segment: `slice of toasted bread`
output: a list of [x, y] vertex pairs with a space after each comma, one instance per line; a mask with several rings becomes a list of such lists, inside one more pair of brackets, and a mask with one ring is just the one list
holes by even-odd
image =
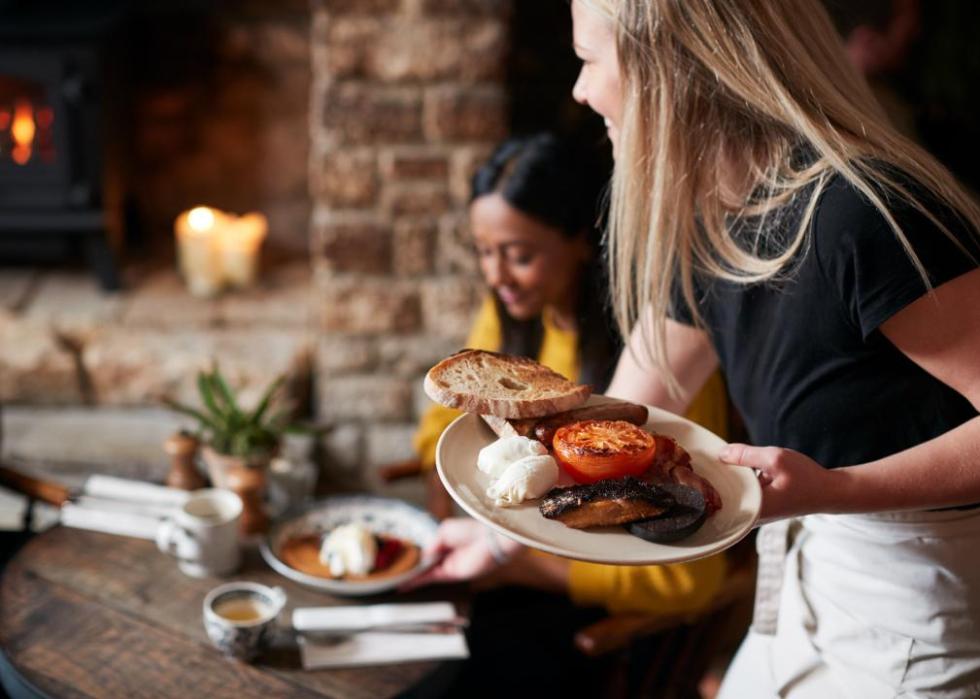
[[488, 351], [465, 349], [441, 361], [429, 370], [425, 378], [424, 387], [428, 396], [438, 403], [472, 413], [492, 415], [503, 418], [523, 418], [543, 416], [577, 407], [587, 400], [591, 392], [590, 386], [576, 384], [535, 361], [527, 358]]

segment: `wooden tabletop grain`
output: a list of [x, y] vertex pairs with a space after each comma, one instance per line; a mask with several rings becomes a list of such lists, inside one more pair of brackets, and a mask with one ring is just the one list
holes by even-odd
[[[180, 573], [173, 558], [158, 552], [153, 542], [59, 527], [33, 537], [10, 562], [0, 581], [0, 647], [21, 676], [44, 693], [57, 697], [169, 697], [324, 697], [364, 699], [395, 696], [423, 680], [439, 663], [425, 662], [358, 669], [303, 671], [297, 650], [286, 643], [265, 653], [252, 666], [225, 659], [209, 644], [201, 619], [202, 602], [209, 588], [231, 580], [249, 580], [283, 587], [290, 597], [283, 620], [294, 607], [358, 603], [303, 588], [268, 568], [254, 549], [247, 550], [242, 571], [228, 578], [193, 579]], [[461, 602], [462, 592], [435, 589], [397, 598], [370, 598], [369, 602], [457, 598]]]

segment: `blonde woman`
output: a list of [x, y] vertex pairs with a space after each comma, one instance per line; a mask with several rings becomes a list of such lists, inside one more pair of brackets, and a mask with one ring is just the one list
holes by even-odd
[[974, 553], [980, 541], [980, 361], [980, 246], [977, 235], [980, 211], [944, 168], [889, 126], [862, 79], [853, 70], [818, 0], [572, 0], [575, 48], [584, 64], [573, 94], [604, 117], [616, 152], [609, 229], [614, 300], [621, 329], [631, 334], [608, 393], [680, 410], [719, 364], [756, 447], [732, 443], [721, 452], [722, 461], [758, 470], [764, 493], [759, 586], [755, 622], [723, 684], [723, 697], [804, 697], [979, 696], [980, 687], [980, 569]]

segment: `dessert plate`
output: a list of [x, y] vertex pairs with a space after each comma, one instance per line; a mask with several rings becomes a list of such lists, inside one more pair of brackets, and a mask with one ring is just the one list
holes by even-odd
[[[726, 442], [710, 431], [684, 418], [651, 406], [645, 429], [672, 437], [691, 454], [694, 470], [713, 484], [721, 496], [723, 508], [711, 516], [698, 531], [682, 540], [668, 544], [651, 543], [629, 534], [622, 526], [582, 530], [572, 529], [557, 521], [546, 519], [539, 512], [537, 499], [512, 507], [497, 507], [485, 493], [491, 479], [476, 467], [478, 452], [498, 438], [478, 415], [470, 414], [461, 415], [445, 430], [438, 443], [436, 456], [438, 473], [449, 493], [466, 512], [502, 534], [528, 546], [564, 557], [591, 562], [622, 565], [648, 565], [674, 563], [698, 559], [727, 549], [747, 535], [758, 520], [761, 504], [761, 489], [753, 470], [722, 464], [716, 456]], [[592, 396], [588, 404], [609, 401], [602, 396]]]
[[321, 577], [303, 572], [288, 565], [281, 556], [282, 544], [293, 538], [313, 535], [320, 536], [343, 524], [360, 523], [376, 534], [387, 534], [413, 543], [421, 549], [433, 540], [438, 526], [436, 520], [421, 508], [397, 499], [367, 495], [351, 495], [330, 497], [316, 502], [276, 523], [261, 543], [260, 548], [264, 560], [277, 572], [303, 585], [333, 594], [347, 596], [360, 596], [376, 594], [391, 590], [429, 567], [433, 563], [423, 558], [411, 569], [399, 574], [369, 580], [353, 581]]

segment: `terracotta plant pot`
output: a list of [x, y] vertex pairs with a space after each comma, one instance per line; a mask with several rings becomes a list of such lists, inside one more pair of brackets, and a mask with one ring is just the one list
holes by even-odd
[[273, 454], [248, 458], [232, 456], [220, 453], [208, 446], [204, 446], [201, 451], [210, 478], [215, 487], [228, 489], [238, 494], [242, 501], [243, 507], [240, 531], [244, 535], [262, 534], [267, 530], [269, 521], [264, 502], [266, 491], [268, 466]]

